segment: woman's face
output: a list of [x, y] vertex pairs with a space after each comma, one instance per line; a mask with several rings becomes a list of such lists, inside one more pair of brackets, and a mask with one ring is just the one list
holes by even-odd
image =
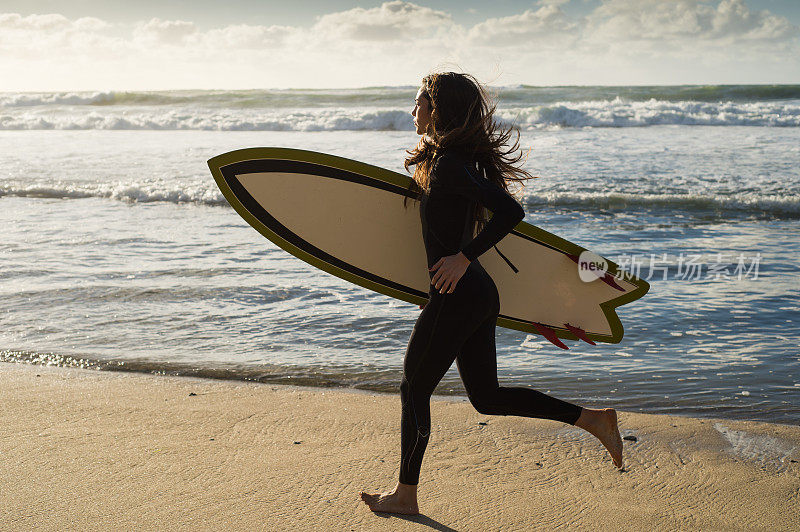
[[430, 123], [431, 119], [432, 108], [424, 88], [420, 88], [415, 97], [415, 106], [411, 114], [414, 118], [414, 123], [416, 127], [416, 133], [420, 135], [425, 134]]

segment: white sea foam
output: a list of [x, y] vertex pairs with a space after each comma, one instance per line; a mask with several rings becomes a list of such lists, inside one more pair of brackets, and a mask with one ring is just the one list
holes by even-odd
[[720, 423], [715, 423], [714, 427], [727, 441], [731, 447], [730, 452], [738, 456], [754, 461], [779, 467], [783, 466], [796, 448], [788, 442], [766, 435], [751, 434], [744, 431], [733, 430]]
[[793, 195], [770, 195], [740, 194], [728, 196], [705, 194], [641, 194], [619, 193], [592, 193], [550, 192], [548, 193], [538, 193], [530, 197], [527, 203], [531, 205], [542, 204], [577, 207], [585, 206], [593, 210], [631, 207], [654, 208], [667, 208], [682, 211], [712, 211], [762, 213], [769, 215], [792, 217], [800, 216], [800, 197]]
[[684, 101], [674, 102], [651, 99], [647, 101], [629, 101], [616, 98], [612, 100], [577, 102], [563, 102], [546, 105], [501, 109], [498, 116], [525, 129], [553, 126], [568, 127], [636, 127], [660, 125], [771, 126], [800, 127], [800, 104], [779, 102], [706, 102]]
[[0, 94], [0, 107], [22, 107], [45, 106], [70, 106], [87, 105], [108, 104], [113, 102], [115, 97], [116, 93], [112, 92], [97, 92], [85, 93], [65, 92], [63, 93], [10, 93]]
[[96, 197], [113, 199], [133, 203], [165, 202], [174, 203], [191, 203], [211, 205], [228, 205], [220, 191], [208, 185], [184, 186], [172, 186], [154, 183], [132, 184], [117, 184], [82, 185], [74, 184], [47, 186], [34, 185], [30, 186], [16, 186], [0, 187], [0, 196], [11, 196], [62, 199], [76, 199]]
[[[409, 131], [414, 128], [409, 109], [396, 107], [367, 107], [351, 102], [347, 105], [316, 105], [312, 107], [288, 107], [279, 102], [270, 107], [242, 108], [238, 106], [212, 105], [208, 100], [194, 105], [188, 97], [170, 104], [166, 97], [146, 99], [146, 104], [120, 105], [119, 100], [130, 101], [113, 93], [95, 93], [90, 95], [68, 94], [33, 95], [19, 94], [0, 96], [0, 130], [30, 130], [47, 129], [70, 130], [210, 130], [233, 131], [336, 131], [340, 130]], [[502, 122], [515, 125], [524, 130], [571, 127], [640, 127], [666, 125], [690, 125], [800, 127], [800, 102], [757, 101], [753, 102], [675, 102], [658, 100], [632, 101], [616, 99], [578, 102], [558, 102], [499, 108], [497, 116]], [[53, 105], [43, 105], [50, 99]]]
[[377, 110], [363, 111], [351, 109], [291, 110], [282, 112], [252, 113], [210, 110], [171, 109], [173, 110], [123, 112], [116, 109], [112, 112], [94, 111], [87, 113], [83, 109], [78, 112], [6, 112], [0, 115], [0, 130], [200, 130], [223, 131], [334, 131], [347, 130], [396, 131], [413, 129], [412, 118], [406, 110]]
[[[800, 197], [775, 196], [757, 197], [750, 195], [729, 197], [693, 195], [653, 194], [585, 193], [544, 193], [530, 196], [524, 203], [533, 207], [544, 204], [596, 211], [601, 209], [638, 207], [643, 209], [662, 208], [685, 212], [716, 212], [728, 214], [758, 214], [781, 218], [800, 218]], [[0, 196], [11, 196], [71, 199], [94, 197], [115, 199], [128, 202], [151, 202], [162, 201], [174, 203], [192, 203], [212, 205], [228, 204], [213, 182], [200, 180], [183, 183], [172, 182], [168, 180], [155, 180], [138, 183], [80, 183], [24, 184], [17, 181], [0, 185]]]

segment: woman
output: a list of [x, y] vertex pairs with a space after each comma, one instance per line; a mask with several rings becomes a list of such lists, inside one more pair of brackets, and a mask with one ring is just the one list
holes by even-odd
[[[455, 360], [471, 403], [480, 413], [551, 419], [581, 427], [597, 437], [609, 451], [616, 466], [622, 468], [622, 445], [614, 409], [588, 409], [565, 402], [528, 388], [500, 387], [497, 380], [495, 325], [500, 306], [496, 285], [477, 259], [494, 246], [524, 218], [524, 210], [507, 191], [507, 181], [522, 181], [532, 176], [516, 166], [523, 155], [517, 153], [518, 139], [510, 144], [513, 129], [499, 127], [493, 119], [494, 106], [490, 106], [485, 91], [472, 76], [449, 72], [426, 76], [416, 96], [413, 114], [417, 133], [423, 137], [405, 162], [406, 169], [414, 165], [414, 183], [420, 191], [420, 213], [431, 281], [428, 301], [418, 319], [410, 339], [404, 361], [404, 375], [400, 386], [402, 406], [401, 427], [401, 459], [399, 481], [393, 490], [378, 494], [361, 493], [362, 500], [374, 511], [409, 514], [418, 514], [417, 487], [422, 459], [430, 434], [430, 398], [437, 384]], [[494, 213], [487, 223], [483, 218], [483, 206]], [[473, 238], [476, 222], [482, 225], [480, 232]]]

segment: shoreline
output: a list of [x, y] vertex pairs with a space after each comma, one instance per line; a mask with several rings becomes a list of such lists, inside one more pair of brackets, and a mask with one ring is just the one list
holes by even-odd
[[[197, 379], [219, 382], [236, 382], [256, 384], [267, 386], [292, 387], [322, 391], [340, 390], [366, 394], [399, 395], [399, 377], [396, 391], [386, 390], [370, 384], [361, 387], [354, 381], [335, 382], [324, 377], [294, 376], [285, 374], [271, 378], [265, 377], [261, 371], [253, 373], [262, 375], [258, 378], [241, 378], [226, 368], [196, 368], [194, 364], [168, 363], [157, 363], [153, 365], [139, 362], [139, 367], [129, 362], [123, 363], [63, 355], [35, 353], [17, 350], [0, 350], [0, 367], [6, 364], [83, 370], [107, 373], [131, 373], [156, 377], [167, 377]], [[739, 421], [765, 423], [795, 427], [800, 427], [800, 423], [796, 423], [740, 417], [716, 416], [706, 415], [696, 412], [661, 412], [628, 410], [629, 406], [623, 405], [616, 410], [639, 414], [676, 416], [694, 419]], [[469, 403], [468, 397], [463, 389], [454, 392], [433, 394], [432, 400], [455, 401]], [[583, 405], [597, 408], [614, 405], [613, 399], [609, 398], [600, 405]], [[570, 401], [583, 404], [592, 402], [569, 399]], [[295, 378], [296, 382], [285, 382]], [[164, 369], [152, 369], [157, 366]], [[65, 363], [51, 362], [55, 360]]]
[[2, 415], [2, 460], [0, 522], [12, 528], [62, 529], [119, 527], [162, 528], [167, 524], [180, 529], [222, 527], [378, 530], [549, 529], [559, 526], [586, 529], [644, 526], [657, 529], [722, 528], [789, 530], [800, 518], [800, 427], [758, 422], [619, 412], [621, 433], [637, 439], [624, 441], [625, 470], [618, 472], [599, 443], [581, 429], [546, 420], [480, 415], [469, 405], [440, 395], [432, 404], [432, 436], [423, 466], [419, 517], [401, 517], [371, 513], [358, 499], [359, 491], [391, 488], [396, 479], [399, 450], [399, 398], [394, 394], [118, 372], [4, 363], [0, 364]]

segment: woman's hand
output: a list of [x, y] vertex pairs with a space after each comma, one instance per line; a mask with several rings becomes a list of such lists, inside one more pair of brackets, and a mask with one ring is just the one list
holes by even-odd
[[470, 262], [462, 252], [456, 253], [458, 254], [442, 257], [429, 269], [436, 272], [431, 282], [440, 293], [453, 293], [457, 283], [465, 272]]

